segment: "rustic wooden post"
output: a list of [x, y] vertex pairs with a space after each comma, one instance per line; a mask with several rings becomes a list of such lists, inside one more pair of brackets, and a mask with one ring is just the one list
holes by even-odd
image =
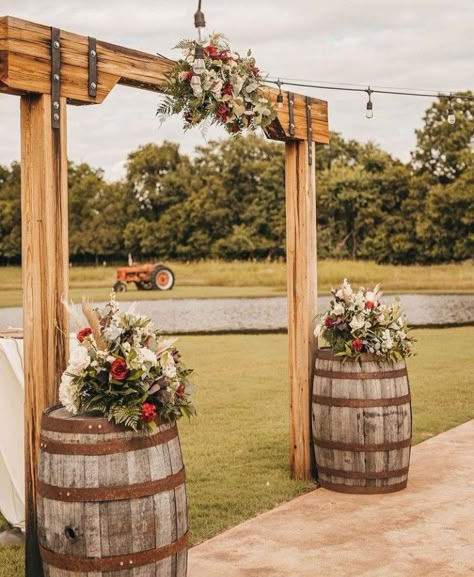
[[61, 297], [67, 298], [68, 287], [67, 175], [66, 130], [66, 98], [60, 98], [60, 128], [52, 128], [51, 95], [31, 95], [21, 96], [21, 135], [22, 145], [21, 168], [22, 212], [22, 248], [24, 356], [25, 376], [25, 495], [26, 517], [26, 577], [39, 577], [43, 575], [36, 534], [36, 501], [35, 497], [36, 471], [41, 416], [44, 408], [55, 403], [59, 378], [65, 367], [68, 341], [68, 321], [66, 311], [61, 302]]
[[316, 243], [316, 219], [315, 174], [314, 166], [309, 162], [309, 151], [314, 159], [314, 143], [306, 141], [287, 141], [286, 146], [286, 204], [288, 312], [290, 402], [290, 468], [292, 477], [298, 479], [311, 479], [314, 466], [311, 429], [311, 406], [314, 342], [314, 320], [316, 315], [317, 297], [316, 266], [317, 262]]

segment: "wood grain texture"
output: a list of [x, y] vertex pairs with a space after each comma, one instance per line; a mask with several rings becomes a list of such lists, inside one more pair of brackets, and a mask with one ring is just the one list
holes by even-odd
[[[380, 364], [368, 358], [362, 363], [351, 361], [344, 362], [339, 358], [316, 354], [316, 372], [332, 371], [340, 373], [337, 378], [314, 375], [314, 394], [334, 399], [334, 404], [313, 402], [313, 430], [315, 452], [321, 486], [342, 492], [365, 493], [389, 492], [402, 489], [407, 483], [410, 454], [411, 424], [411, 405], [409, 401], [397, 404], [398, 400], [410, 395], [408, 376], [383, 379], [376, 376], [382, 372], [407, 368], [405, 362]], [[359, 407], [350, 405], [353, 400], [380, 402], [380, 406]], [[374, 379], [366, 379], [366, 372], [374, 372]], [[384, 400], [395, 399], [394, 403], [384, 405]], [[356, 373], [365, 377], [357, 380]], [[341, 378], [346, 373], [348, 378]]]
[[290, 403], [290, 465], [292, 477], [298, 479], [310, 479], [312, 475], [313, 461], [311, 430], [311, 396], [314, 346], [314, 320], [316, 316], [316, 222], [315, 177], [314, 167], [308, 164], [308, 145], [314, 148], [314, 144], [303, 141], [293, 141], [286, 144], [286, 198], [288, 313]]
[[[40, 545], [49, 551], [80, 560], [88, 558], [98, 560], [118, 556], [139, 554], [171, 545], [184, 537], [188, 531], [186, 488], [183, 480], [177, 487], [144, 497], [96, 502], [67, 502], [38, 495], [38, 518]], [[163, 479], [184, 470], [179, 441], [178, 436], [165, 443], [134, 451], [131, 441], [130, 450], [120, 453], [100, 455], [85, 455], [48, 453], [47, 448], [40, 451], [39, 480], [46, 484], [66, 489], [83, 488], [112, 488], [128, 487], [158, 479]], [[45, 562], [45, 568], [51, 577], [154, 577], [162, 575], [169, 577], [186, 577], [187, 549], [183, 548], [160, 560], [132, 566], [118, 567], [114, 570], [92, 571], [68, 570]], [[42, 437], [66, 443], [95, 444], [122, 437], [130, 441], [146, 433], [119, 430], [108, 433], [97, 433], [97, 428], [94, 424], [90, 432], [74, 433], [43, 429]], [[49, 414], [53, 418], [71, 418], [63, 409], [58, 409]], [[65, 535], [66, 527], [72, 527], [78, 539], [71, 542]], [[163, 423], [154, 435], [158, 438], [160, 432], [169, 430], [172, 424]], [[124, 560], [126, 566], [132, 558], [128, 557]]]
[[[170, 59], [97, 40], [97, 65], [98, 83], [96, 96], [90, 97], [88, 89], [88, 37], [61, 30], [61, 94], [70, 104], [100, 104], [116, 85], [120, 84], [156, 92], [160, 92], [167, 73], [174, 62]], [[0, 19], [0, 90], [18, 95], [28, 92], [47, 94], [51, 93], [50, 78], [50, 53], [51, 31], [50, 27], [7, 16]], [[329, 143], [327, 102], [312, 98], [312, 124], [314, 141], [320, 143]], [[268, 137], [279, 140], [290, 140], [287, 96], [285, 92], [284, 97], [285, 101], [282, 110], [276, 108], [277, 119], [267, 132]], [[295, 133], [292, 139], [307, 140], [305, 96], [295, 94]], [[264, 92], [275, 105], [278, 92], [275, 88], [268, 86]]]
[[22, 203], [22, 253], [25, 389], [25, 499], [27, 528], [26, 551], [26, 574], [30, 577], [37, 575], [35, 500], [36, 466], [39, 442], [40, 418], [45, 407], [56, 402], [57, 384], [66, 365], [68, 324], [66, 312], [60, 301], [63, 294], [67, 299], [68, 287], [67, 181], [66, 122], [66, 103], [63, 97], [60, 102], [61, 126], [59, 130], [51, 129], [51, 100], [49, 95], [29, 95], [21, 98], [21, 131], [22, 153], [21, 159]]

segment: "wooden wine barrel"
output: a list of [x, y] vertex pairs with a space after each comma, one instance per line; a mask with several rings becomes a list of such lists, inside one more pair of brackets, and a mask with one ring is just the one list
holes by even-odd
[[411, 445], [412, 416], [409, 384], [405, 362], [381, 363], [375, 355], [362, 354], [361, 363], [334, 356], [330, 350], [320, 349], [316, 354], [313, 394], [313, 434], [316, 460], [321, 487], [347, 493], [389, 493], [404, 489], [407, 484]]
[[73, 416], [62, 408], [52, 408], [44, 413], [42, 420], [37, 497], [38, 533], [45, 577], [130, 577], [185, 577], [187, 569], [187, 539], [188, 525], [185, 474], [176, 424], [157, 421], [158, 429], [154, 433], [134, 432], [110, 423], [105, 419], [86, 416]]

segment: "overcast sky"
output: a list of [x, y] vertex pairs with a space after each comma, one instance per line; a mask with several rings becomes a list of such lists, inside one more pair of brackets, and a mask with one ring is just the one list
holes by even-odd
[[[341, 83], [451, 91], [473, 89], [474, 40], [474, 0], [290, 0], [202, 0], [209, 31], [220, 31], [228, 37], [234, 49], [242, 53], [251, 47], [261, 69], [273, 77], [291, 78]], [[179, 53], [171, 49], [180, 39], [194, 37], [193, 17], [197, 4], [196, 0], [62, 0], [0, 0], [0, 15], [11, 15], [129, 47], [177, 58]], [[105, 169], [108, 178], [117, 178], [123, 174], [123, 164], [130, 151], [147, 142], [159, 143], [166, 139], [179, 142], [183, 151], [189, 153], [204, 140], [198, 130], [183, 134], [179, 119], [168, 120], [160, 129], [155, 114], [159, 96], [153, 93], [118, 86], [101, 106], [69, 107], [69, 158], [77, 163], [82, 161]], [[328, 100], [330, 128], [359, 141], [372, 140], [399, 158], [407, 160], [415, 142], [414, 129], [422, 125], [422, 114], [432, 101], [424, 98], [374, 95], [374, 119], [365, 119], [366, 94], [309, 89], [293, 89]], [[0, 94], [0, 119], [2, 131], [0, 142], [0, 164], [7, 164], [19, 158], [19, 98]], [[224, 137], [224, 133], [214, 129], [208, 137]]]

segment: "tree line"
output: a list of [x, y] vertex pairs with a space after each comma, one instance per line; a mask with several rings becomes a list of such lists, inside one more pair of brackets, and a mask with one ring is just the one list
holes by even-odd
[[[181, 153], [177, 143], [145, 144], [129, 154], [124, 178], [116, 182], [107, 182], [102, 171], [85, 164], [69, 163], [69, 237], [71, 262], [97, 262], [125, 259], [130, 252], [137, 260], [158, 259], [194, 260], [207, 258], [234, 259], [279, 259], [285, 257], [284, 145], [254, 136], [210, 142], [196, 148], [193, 158]], [[317, 185], [318, 252], [323, 257], [368, 259], [383, 263], [437, 263], [470, 259], [474, 253], [474, 100], [456, 99], [456, 124], [447, 123], [447, 103], [445, 97], [433, 103], [425, 113], [423, 127], [416, 131], [416, 146], [409, 163], [402, 163], [373, 143], [363, 144], [332, 132], [330, 146], [317, 146], [315, 166]], [[6, 265], [21, 262], [20, 165], [15, 162], [8, 167], [0, 166], [0, 262]]]

